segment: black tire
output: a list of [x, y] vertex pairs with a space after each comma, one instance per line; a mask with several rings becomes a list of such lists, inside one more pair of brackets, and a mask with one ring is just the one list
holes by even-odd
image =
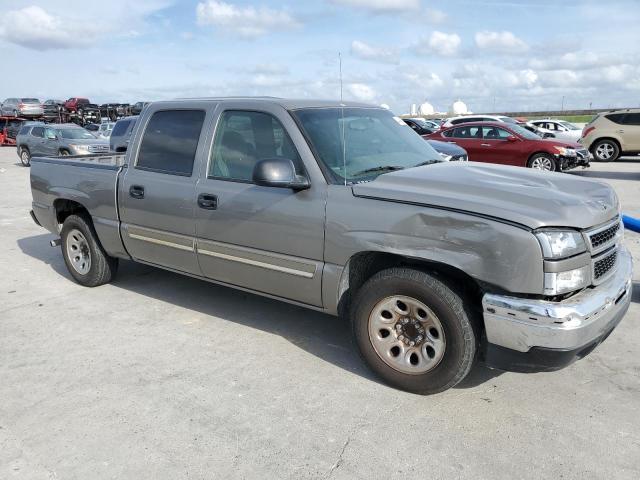
[[[475, 361], [479, 335], [474, 329], [473, 313], [458, 293], [430, 274], [407, 268], [392, 268], [378, 273], [366, 282], [356, 294], [352, 304], [350, 317], [353, 337], [360, 354], [370, 369], [387, 383], [399, 389], [423, 395], [439, 393], [456, 385], [469, 373]], [[396, 295], [413, 298], [424, 304], [436, 315], [442, 327], [446, 341], [446, 346], [439, 363], [426, 372], [417, 374], [405, 373], [387, 364], [376, 351], [369, 334], [369, 317], [378, 303]]]
[[69, 151], [69, 150], [64, 149], [60, 149], [59, 154], [59, 156], [68, 156], [72, 154]]
[[21, 147], [19, 155], [21, 162], [23, 166], [28, 167], [30, 166], [31, 156], [29, 149], [25, 147]]
[[603, 139], [595, 142], [592, 146], [591, 151], [595, 160], [601, 162], [609, 162], [614, 161], [618, 159], [620, 155], [620, 148], [618, 144], [613, 140], [607, 139]]
[[[551, 155], [544, 153], [536, 153], [529, 159], [527, 163], [527, 167], [541, 170], [546, 171], [558, 171], [558, 165], [556, 159]], [[549, 165], [549, 168], [541, 168], [535, 165]]]
[[[90, 219], [84, 215], [69, 215], [64, 222], [61, 233], [61, 247], [65, 263], [71, 275], [79, 284], [89, 287], [95, 287], [108, 283], [114, 278], [117, 271], [118, 263], [118, 259], [109, 256], [104, 250], [99, 242], [94, 228]], [[81, 233], [86, 241], [87, 252], [90, 257], [90, 266], [86, 273], [80, 273], [74, 265], [72, 260], [69, 255], [69, 250], [68, 245], [73, 242], [72, 235], [78, 231]]]

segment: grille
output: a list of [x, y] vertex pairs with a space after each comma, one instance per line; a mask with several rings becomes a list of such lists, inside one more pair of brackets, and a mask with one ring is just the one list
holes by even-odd
[[607, 274], [614, 266], [616, 262], [617, 258], [617, 251], [614, 251], [605, 257], [601, 259], [594, 262], [594, 270], [593, 272], [594, 276], [594, 280], [598, 280]]
[[596, 249], [601, 246], [604, 245], [614, 239], [620, 227], [619, 221], [615, 224], [600, 232], [590, 235], [590, 241], [593, 249]]
[[93, 153], [99, 153], [108, 152], [109, 150], [109, 146], [107, 145], [90, 145], [89, 147], [89, 151]]

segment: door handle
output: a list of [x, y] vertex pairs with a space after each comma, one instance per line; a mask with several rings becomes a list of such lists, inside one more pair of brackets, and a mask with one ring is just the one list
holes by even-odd
[[482, 143], [481, 146], [489, 147], [493, 146], [490, 144]]
[[212, 210], [216, 210], [218, 205], [218, 196], [211, 194], [203, 194], [198, 194], [197, 202], [199, 207], [203, 209]]
[[619, 130], [616, 132], [620, 133], [624, 133], [624, 130]]
[[138, 199], [143, 199], [144, 197], [144, 187], [139, 185], [132, 185], [129, 190], [129, 193], [131, 197]]

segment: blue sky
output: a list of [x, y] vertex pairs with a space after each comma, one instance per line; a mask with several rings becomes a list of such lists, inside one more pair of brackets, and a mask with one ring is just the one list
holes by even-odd
[[563, 95], [565, 108], [640, 106], [640, 1], [516, 0], [449, 0], [445, 2], [422, 0], [329, 0], [289, 2], [250, 0], [188, 0], [30, 1], [0, 0], [0, 48], [4, 73], [0, 82], [0, 97], [36, 96], [42, 99], [86, 96], [99, 103], [110, 101], [127, 102], [183, 97], [229, 95], [265, 95], [318, 98], [339, 98], [338, 52], [342, 53], [344, 98], [379, 104], [388, 103], [397, 114], [407, 112], [411, 103], [429, 102], [443, 112], [458, 98], [464, 100], [472, 111], [560, 109]]

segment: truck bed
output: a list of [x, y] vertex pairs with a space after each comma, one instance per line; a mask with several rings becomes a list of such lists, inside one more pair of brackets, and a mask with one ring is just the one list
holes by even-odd
[[88, 210], [99, 238], [106, 250], [116, 254], [126, 255], [119, 233], [119, 219], [117, 203], [117, 194], [118, 176], [121, 169], [125, 167], [125, 155], [108, 153], [82, 156], [34, 157], [31, 161], [31, 185], [33, 196], [33, 211], [36, 218], [43, 227], [55, 234], [59, 234], [60, 223], [56, 213], [60, 206], [60, 202], [76, 202]]

